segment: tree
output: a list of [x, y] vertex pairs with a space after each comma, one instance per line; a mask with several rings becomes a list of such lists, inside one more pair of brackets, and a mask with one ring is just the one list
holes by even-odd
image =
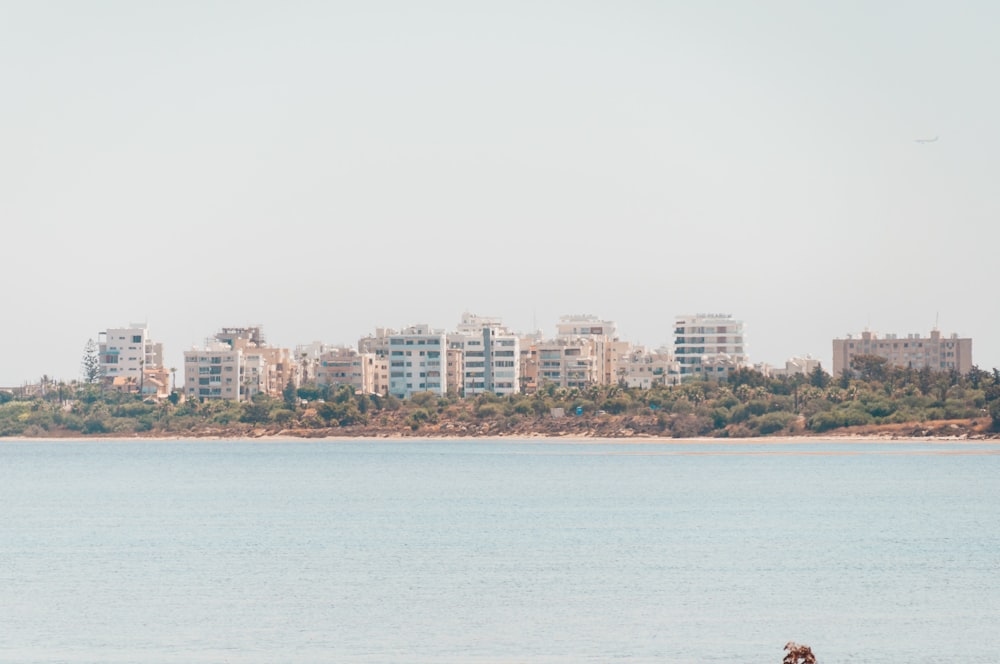
[[831, 379], [830, 375], [825, 372], [820, 364], [817, 365], [809, 375], [809, 381], [812, 386], [820, 388], [826, 388], [830, 383]]
[[867, 382], [877, 381], [880, 382], [886, 380], [888, 371], [888, 360], [883, 357], [875, 355], [856, 355], [851, 360], [851, 368], [856, 371], [861, 379]]
[[282, 396], [285, 404], [288, 408], [294, 409], [297, 403], [297, 398], [296, 389], [293, 381], [289, 379], [282, 392]]
[[91, 338], [86, 342], [84, 350], [84, 355], [81, 364], [84, 382], [88, 384], [94, 384], [98, 382], [101, 376], [101, 372], [100, 359], [98, 353], [98, 347], [95, 341]]

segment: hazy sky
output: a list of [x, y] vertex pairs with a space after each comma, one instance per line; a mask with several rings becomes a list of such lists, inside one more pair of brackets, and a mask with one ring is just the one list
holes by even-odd
[[225, 326], [262, 324], [272, 344], [353, 343], [376, 328], [425, 322], [451, 330], [465, 311], [500, 317], [512, 328], [553, 333], [560, 314], [589, 313], [617, 321], [622, 338], [652, 346], [670, 342], [674, 316], [692, 312], [728, 312], [745, 321], [750, 360], [782, 364], [788, 356], [810, 353], [830, 368], [831, 339], [863, 330], [926, 334], [934, 327], [972, 337], [975, 363], [1000, 368], [1000, 310], [994, 290], [1000, 214], [999, 4], [995, 2], [543, 2], [138, 2], [55, 2], [0, 0], [0, 265], [4, 280], [0, 334], [0, 386], [39, 378], [78, 379], [85, 342], [103, 330], [145, 320], [166, 351], [168, 365], [181, 366], [183, 352]]

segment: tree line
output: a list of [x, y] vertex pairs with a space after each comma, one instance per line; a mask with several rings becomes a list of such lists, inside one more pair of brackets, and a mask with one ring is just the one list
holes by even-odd
[[99, 381], [43, 384], [42, 393], [30, 397], [0, 391], [0, 436], [119, 435], [238, 435], [252, 431], [271, 433], [341, 430], [344, 435], [365, 435], [374, 431], [439, 432], [444, 425], [460, 432], [485, 425], [493, 432], [615, 432], [616, 428], [673, 437], [711, 436], [745, 437], [825, 432], [852, 426], [931, 422], [947, 420], [980, 420], [1000, 432], [1000, 370], [984, 371], [975, 366], [967, 373], [894, 367], [878, 356], [856, 356], [850, 370], [835, 378], [819, 367], [807, 375], [770, 377], [746, 367], [735, 371], [723, 382], [695, 381], [643, 389], [614, 385], [595, 385], [580, 389], [544, 384], [533, 394], [460, 396], [419, 393], [404, 401], [392, 396], [356, 394], [351, 386], [287, 385], [280, 399], [258, 394], [246, 402], [185, 399], [175, 390], [167, 400], [157, 401], [105, 389]]

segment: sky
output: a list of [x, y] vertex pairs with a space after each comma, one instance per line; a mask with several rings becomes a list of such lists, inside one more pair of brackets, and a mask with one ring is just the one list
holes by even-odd
[[810, 354], [831, 367], [831, 340], [864, 331], [927, 335], [932, 328], [973, 338], [973, 362], [984, 368], [1000, 367], [1000, 312], [994, 292], [1000, 213], [1000, 88], [994, 82], [1000, 57], [1000, 4], [994, 2], [642, 1], [364, 2], [8, 1], [0, 2], [0, 293], [0, 386], [80, 378], [85, 344], [106, 329], [146, 322], [172, 366], [224, 326], [262, 325], [271, 345], [290, 347], [314, 341], [352, 345], [375, 329], [423, 323], [452, 330], [465, 312], [502, 317], [508, 328], [554, 335], [559, 315], [588, 314], [616, 322], [621, 338], [652, 347], [672, 343], [672, 321], [681, 314], [722, 311], [745, 321], [749, 359], [781, 366], [791, 356]]

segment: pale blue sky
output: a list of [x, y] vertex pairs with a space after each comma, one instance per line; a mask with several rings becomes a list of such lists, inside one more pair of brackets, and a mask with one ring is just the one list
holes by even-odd
[[973, 337], [975, 363], [1000, 367], [1000, 314], [992, 293], [998, 213], [1000, 91], [994, 81], [1000, 58], [1000, 5], [993, 2], [24, 2], [0, 1], [0, 260], [6, 280], [0, 339], [0, 386], [41, 377], [77, 379], [84, 343], [103, 329], [146, 320], [172, 364], [222, 326], [261, 323], [273, 344], [289, 346], [314, 340], [351, 344], [377, 327], [422, 322], [451, 329], [464, 311], [502, 317], [514, 329], [552, 332], [559, 314], [588, 313], [617, 321], [623, 338], [653, 346], [669, 342], [675, 314], [727, 311], [746, 321], [751, 360], [781, 364], [790, 355], [812, 354], [830, 368], [831, 338], [863, 330], [928, 333], [938, 317], [942, 331]]

